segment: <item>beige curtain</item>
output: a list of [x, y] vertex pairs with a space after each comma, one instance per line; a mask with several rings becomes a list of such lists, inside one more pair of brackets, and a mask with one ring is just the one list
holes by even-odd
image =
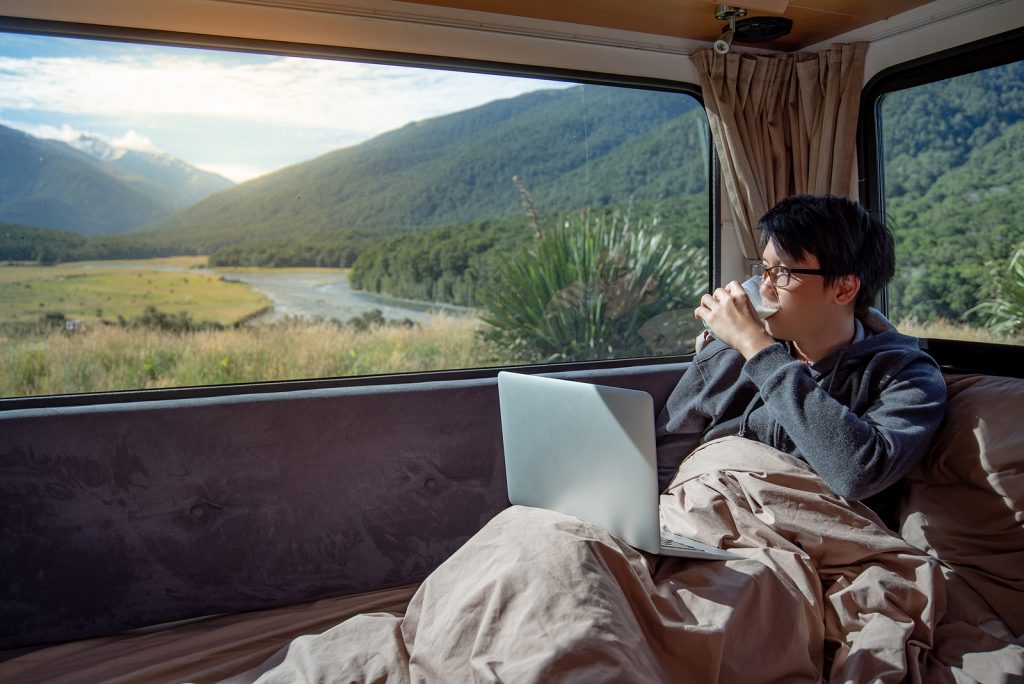
[[691, 55], [698, 69], [709, 122], [721, 162], [724, 184], [745, 259], [758, 258], [757, 220], [779, 200], [796, 193], [855, 195], [856, 162], [855, 139], [867, 44], [836, 45], [820, 54], [796, 53], [775, 55], [719, 54], [707, 49]]

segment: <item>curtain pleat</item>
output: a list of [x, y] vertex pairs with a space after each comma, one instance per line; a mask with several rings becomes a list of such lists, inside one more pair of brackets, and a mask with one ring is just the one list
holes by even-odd
[[747, 260], [759, 257], [758, 219], [784, 197], [798, 193], [849, 195], [853, 190], [856, 170], [855, 139], [867, 43], [834, 46], [819, 54], [800, 53], [775, 55], [719, 54], [707, 49], [690, 56], [697, 66], [710, 125], [722, 167], [723, 179], [742, 252]]

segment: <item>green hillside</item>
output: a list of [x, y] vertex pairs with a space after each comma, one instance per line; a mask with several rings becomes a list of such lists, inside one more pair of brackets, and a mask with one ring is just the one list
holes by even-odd
[[177, 210], [185, 208], [213, 194], [233, 187], [235, 183], [222, 176], [202, 170], [164, 153], [128, 150], [109, 164], [124, 173], [122, 177], [131, 182], [145, 184], [153, 195], [170, 204]]
[[210, 252], [224, 246], [306, 236], [323, 231], [386, 234], [415, 229], [521, 216], [521, 201], [512, 183], [513, 175], [524, 179], [539, 205], [564, 209], [607, 203], [612, 198], [658, 199], [692, 191], [695, 179], [705, 172], [706, 162], [701, 155], [685, 154], [684, 149], [699, 133], [676, 137], [675, 132], [690, 127], [703, 130], [695, 100], [679, 94], [586, 85], [564, 89], [539, 91], [438, 118], [414, 123], [354, 147], [340, 150], [225, 191], [146, 229], [151, 235]]
[[1012, 64], [892, 94], [883, 101], [882, 112], [885, 159], [886, 212], [892, 218], [897, 247], [897, 275], [889, 289], [890, 309], [895, 318], [913, 317], [926, 322], [939, 317], [978, 323], [967, 311], [989, 295], [992, 269], [1003, 267], [1015, 248], [1024, 243], [1024, 64]]
[[934, 182], [945, 173], [965, 163], [971, 151], [983, 146], [999, 136], [1007, 127], [1024, 118], [1024, 63], [1015, 63], [887, 95], [881, 105], [883, 124], [882, 134], [886, 160], [885, 173], [885, 192], [890, 201], [908, 194], [921, 195], [928, 192]]
[[890, 201], [887, 205], [897, 239], [898, 275], [890, 287], [890, 305], [901, 317], [910, 316], [925, 321], [939, 317], [958, 319], [987, 294], [992, 269], [1003, 266], [1014, 249], [1024, 243], [1024, 121], [1018, 121], [989, 142], [971, 153], [961, 165], [941, 174], [923, 195], [911, 194]]

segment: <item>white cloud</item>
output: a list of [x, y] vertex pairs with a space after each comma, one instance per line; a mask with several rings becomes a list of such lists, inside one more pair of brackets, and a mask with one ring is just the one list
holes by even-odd
[[0, 119], [0, 124], [20, 130], [37, 138], [57, 140], [102, 159], [116, 159], [121, 157], [127, 149], [156, 153], [161, 152], [152, 141], [134, 130], [127, 131], [123, 136], [113, 139], [101, 133], [80, 130], [66, 123], [59, 127], [47, 124], [36, 124]]
[[367, 137], [408, 123], [548, 86], [542, 82], [491, 76], [288, 57], [270, 57], [262, 63], [221, 62], [208, 55], [187, 53], [172, 57], [162, 50], [150, 57], [124, 56], [113, 59], [70, 57], [0, 58], [0, 109], [29, 111], [70, 112], [94, 116], [131, 118], [173, 115], [292, 126], [355, 131]]
[[109, 141], [113, 146], [119, 148], [155, 153], [160, 151], [157, 147], [151, 140], [132, 129], [120, 137]]

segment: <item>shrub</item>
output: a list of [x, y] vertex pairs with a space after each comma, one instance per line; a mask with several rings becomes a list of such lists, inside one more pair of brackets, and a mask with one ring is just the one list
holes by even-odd
[[213, 321], [196, 322], [184, 311], [173, 314], [162, 311], [149, 304], [144, 310], [143, 314], [131, 320], [127, 320], [118, 315], [118, 326], [132, 328], [143, 328], [181, 333], [203, 330], [219, 330], [224, 329], [222, 325]]
[[600, 359], [688, 351], [700, 324], [692, 318], [692, 309], [707, 285], [707, 259], [704, 251], [693, 247], [674, 248], [656, 229], [657, 219], [633, 221], [628, 213], [613, 212], [595, 215], [587, 211], [548, 230], [539, 226], [527, 193], [520, 187], [535, 236], [534, 244], [508, 261], [493, 280], [481, 286], [480, 300], [485, 309], [482, 335], [516, 360], [538, 362]]
[[1024, 245], [1021, 245], [1011, 257], [1007, 265], [993, 273], [991, 298], [966, 312], [965, 316], [974, 313], [978, 313], [986, 328], [1000, 335], [1010, 336], [1024, 333]]

